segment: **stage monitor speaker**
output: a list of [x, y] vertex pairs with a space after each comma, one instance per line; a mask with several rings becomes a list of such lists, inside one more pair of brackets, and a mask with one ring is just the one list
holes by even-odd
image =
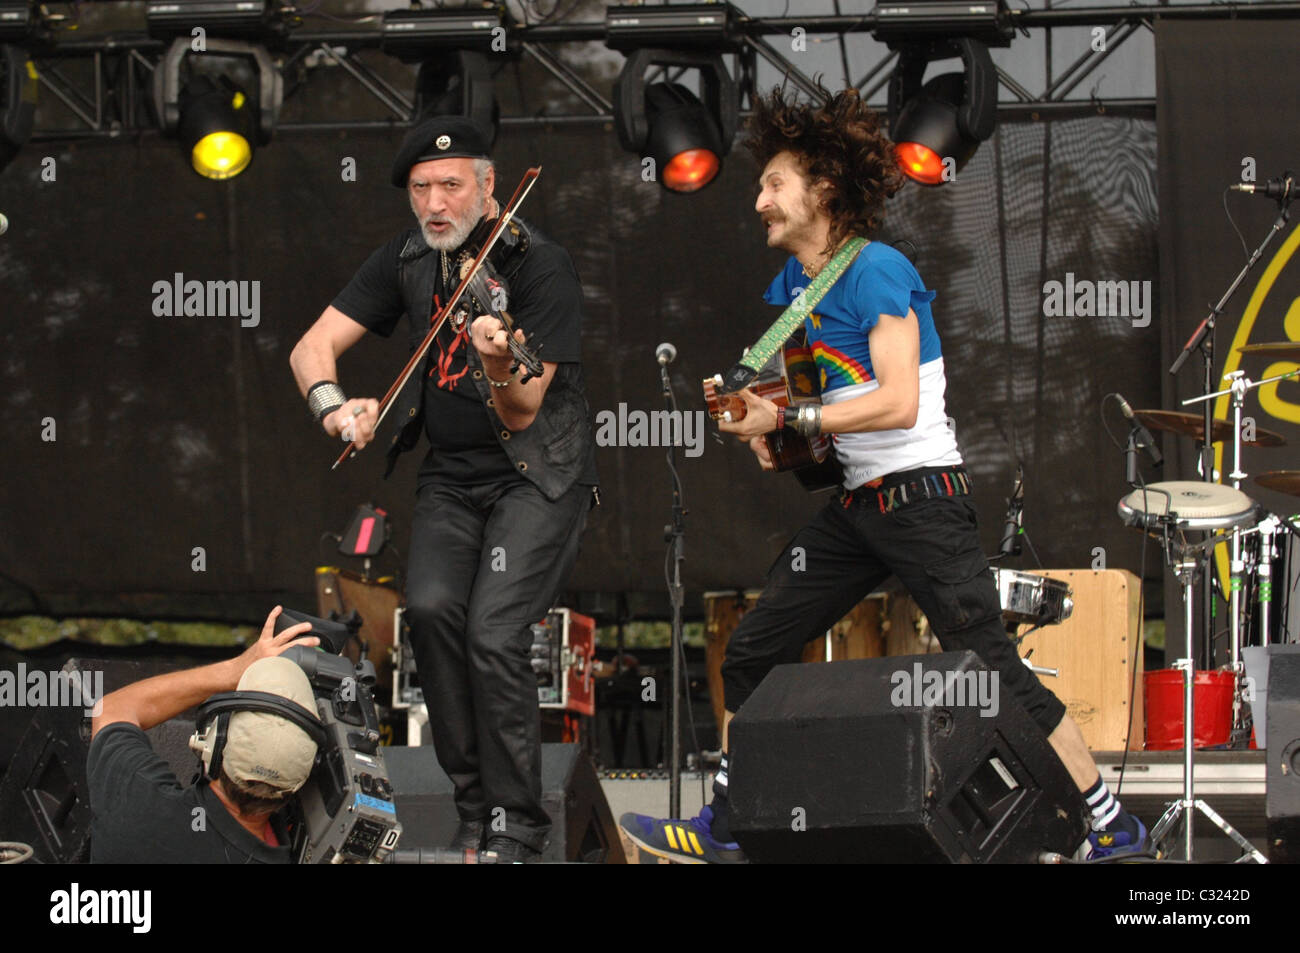
[[[87, 761], [90, 743], [90, 720], [81, 704], [69, 705], [45, 705], [29, 709], [31, 718], [0, 784], [0, 840], [24, 842], [34, 849], [34, 860], [44, 863], [82, 863], [89, 858], [91, 816], [87, 778]], [[96, 690], [101, 676], [104, 695], [136, 681], [188, 664], [169, 660], [116, 660], [71, 658], [58, 670], [78, 679], [88, 675]], [[188, 749], [188, 740], [193, 731], [193, 721], [176, 718], [146, 732], [155, 751], [167, 761], [183, 787], [194, 776], [197, 759]]]
[[970, 651], [808, 665], [779, 665], [767, 676], [731, 723], [730, 792], [731, 830], [748, 857], [755, 862], [829, 863], [1034, 862], [1044, 852], [1072, 853], [1088, 834], [1084, 799], [1040, 729], [1017, 703], [999, 691], [998, 678]]
[[1267, 727], [1266, 811], [1269, 860], [1276, 863], [1300, 863], [1300, 646], [1274, 646], [1270, 650], [1266, 709]]
[[[552, 830], [541, 860], [599, 863], [626, 863], [615, 823], [592, 764], [577, 744], [542, 744], [542, 770], [543, 806], [552, 819]], [[398, 848], [445, 848], [456, 833], [458, 822], [451, 781], [439, 766], [432, 746], [403, 747], [393, 746], [382, 749], [393, 788], [397, 815], [404, 829]]]

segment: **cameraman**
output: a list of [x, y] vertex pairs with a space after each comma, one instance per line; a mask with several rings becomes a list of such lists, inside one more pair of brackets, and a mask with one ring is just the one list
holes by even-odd
[[290, 660], [277, 658], [292, 645], [315, 646], [321, 641], [315, 637], [297, 638], [312, 628], [310, 623], [299, 623], [276, 635], [273, 628], [281, 606], [270, 612], [258, 640], [235, 659], [142, 680], [107, 695], [95, 709], [88, 763], [88, 779], [92, 814], [91, 863], [291, 863], [286, 832], [279, 810], [309, 778], [317, 747], [301, 728], [276, 715], [257, 712], [232, 713], [219, 779], [183, 788], [165, 761], [153, 751], [144, 731], [204, 702], [210, 695], [235, 690], [278, 694], [314, 712], [313, 692], [305, 673]]

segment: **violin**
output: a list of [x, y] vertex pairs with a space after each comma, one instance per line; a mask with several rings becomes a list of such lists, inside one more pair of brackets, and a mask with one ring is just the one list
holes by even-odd
[[507, 343], [512, 359], [510, 368], [512, 376], [523, 366], [524, 373], [519, 382], [524, 385], [533, 378], [542, 376], [544, 369], [538, 354], [543, 345], [538, 345], [536, 349], [528, 348], [526, 337], [524, 343], [515, 339], [515, 323], [507, 310], [508, 295], [506, 287], [489, 261], [485, 261], [477, 272], [471, 273], [471, 261], [467, 256], [460, 268], [461, 281], [468, 280], [467, 292], [479, 313], [489, 315], [499, 320], [507, 333]]

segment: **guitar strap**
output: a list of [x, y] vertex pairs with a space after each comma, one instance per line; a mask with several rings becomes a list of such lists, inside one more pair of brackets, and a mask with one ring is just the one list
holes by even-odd
[[853, 262], [867, 242], [864, 238], [854, 237], [843, 246], [806, 289], [797, 296], [776, 320], [748, 350], [744, 357], [725, 374], [721, 393], [732, 393], [748, 386], [771, 357], [779, 351], [784, 343], [805, 320], [813, 309]]

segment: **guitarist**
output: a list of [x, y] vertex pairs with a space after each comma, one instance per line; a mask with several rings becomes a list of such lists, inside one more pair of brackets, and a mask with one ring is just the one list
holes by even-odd
[[[579, 358], [583, 292], [568, 252], [521, 222], [507, 226], [491, 259], [505, 299], [498, 302], [472, 302], [445, 323], [421, 367], [393, 406], [399, 429], [389, 451], [389, 473], [398, 455], [428, 436], [430, 448], [419, 469], [406, 592], [406, 615], [439, 763], [453, 781], [460, 826], [451, 848], [494, 850], [504, 862], [538, 858], [551, 824], [541, 802], [537, 681], [529, 664], [530, 624], [544, 618], [577, 557], [579, 538], [595, 496], [594, 444]], [[487, 135], [463, 117], [434, 117], [412, 127], [401, 147], [392, 171], [392, 184], [406, 191], [418, 224], [377, 249], [297, 344], [290, 358], [296, 381], [320, 427], [331, 437], [354, 438], [359, 448], [374, 440], [377, 401], [347, 398], [337, 382], [336, 359], [369, 332], [388, 338], [406, 314], [411, 348], [423, 341], [433, 316], [459, 285], [459, 265], [477, 252], [499, 213]], [[541, 377], [526, 381], [512, 363], [501, 320], [480, 311], [495, 307], [513, 316], [545, 358]]]
[[[775, 664], [798, 662], [805, 642], [820, 635], [894, 573], [926, 614], [945, 651], [972, 649], [998, 673], [1001, 693], [1015, 697], [1042, 728], [1092, 810], [1093, 855], [1145, 848], [1146, 830], [1111, 796], [1066, 708], [1021, 661], [1002, 624], [1000, 601], [980, 545], [971, 487], [945, 407], [945, 369], [930, 303], [935, 299], [906, 257], [882, 242], [868, 242], [848, 264], [843, 248], [851, 239], [868, 237], [878, 228], [886, 199], [902, 185], [887, 137], [855, 90], [846, 90], [819, 107], [787, 103], [777, 90], [756, 105], [745, 142], [761, 170], [756, 208], [770, 245], [792, 256], [767, 290], [765, 301], [785, 307], [811, 286], [822, 270], [843, 271], [805, 319], [806, 338], [818, 365], [824, 406], [784, 410], [744, 389], [745, 416], [720, 428], [747, 440], [763, 469], [773, 469], [763, 434], [785, 426], [806, 437], [829, 434], [845, 474], [842, 490], [811, 523], [798, 532], [774, 563], [762, 595], [731, 636], [722, 673], [727, 723]], [[694, 820], [658, 819], [627, 813], [619, 823], [634, 842], [654, 855], [694, 862], [743, 862], [743, 854], [730, 835], [727, 803], [727, 740], [724, 722], [722, 764], [713, 784], [713, 800]]]

